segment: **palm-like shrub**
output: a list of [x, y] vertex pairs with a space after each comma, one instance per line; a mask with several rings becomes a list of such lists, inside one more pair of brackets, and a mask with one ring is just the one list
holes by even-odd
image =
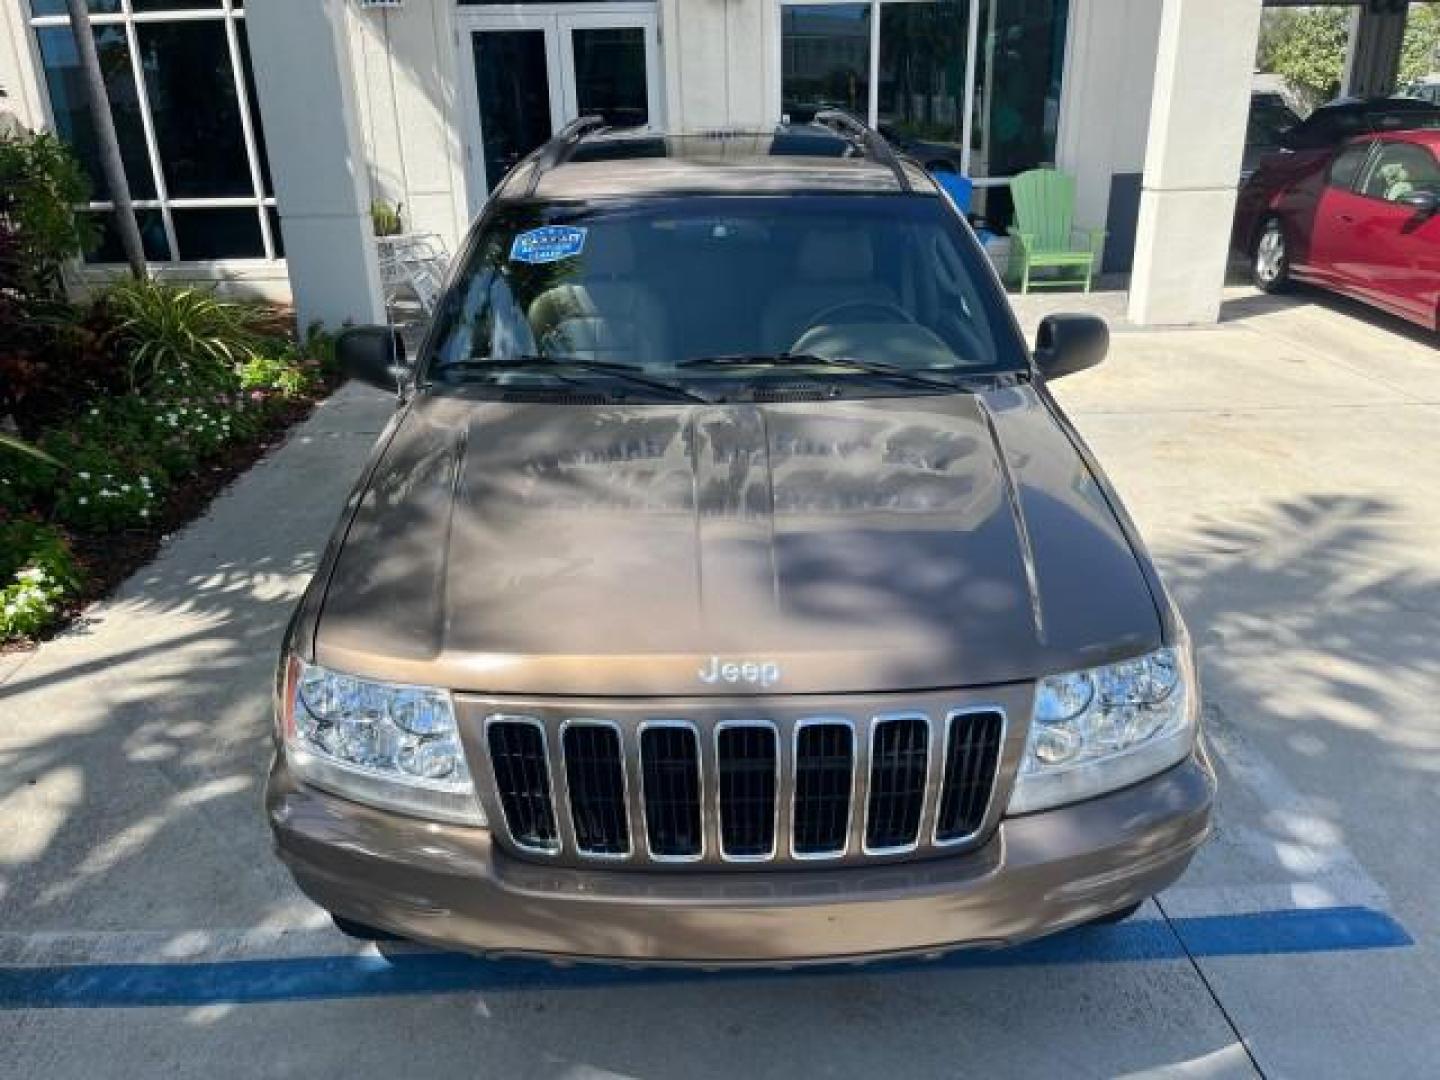
[[223, 300], [207, 289], [175, 286], [149, 281], [126, 280], [109, 288], [102, 301], [125, 355], [132, 389], [141, 390], [172, 380], [178, 385], [229, 386], [238, 367], [253, 359], [264, 343], [264, 314], [255, 306]]

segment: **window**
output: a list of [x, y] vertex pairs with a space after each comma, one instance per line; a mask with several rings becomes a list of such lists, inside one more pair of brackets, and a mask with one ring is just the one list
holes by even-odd
[[[431, 350], [424, 362], [429, 373], [458, 372], [479, 361], [512, 361], [528, 356], [640, 364], [647, 373], [667, 378], [732, 378], [682, 364], [686, 359], [802, 353], [892, 364], [913, 370], [1012, 371], [1023, 364], [999, 292], [989, 284], [990, 271], [939, 198], [881, 199], [850, 195], [796, 195], [783, 198], [722, 196], [655, 198], [629, 203], [532, 203], [504, 208], [491, 215], [437, 317]], [[573, 252], [556, 261], [533, 263], [515, 258], [517, 239], [547, 225], [575, 235]]]
[[1396, 202], [1408, 195], [1423, 192], [1440, 193], [1440, 166], [1430, 151], [1421, 146], [1400, 142], [1382, 143], [1366, 172], [1360, 192], [1368, 197]]
[[[89, 0], [98, 52], [105, 77], [125, 169], [148, 257], [158, 262], [283, 258], [274, 195], [267, 166], [245, 28], [243, 0]], [[93, 184], [93, 200], [86, 209], [101, 226], [101, 241], [90, 260], [103, 263], [122, 259], [79, 63], [63, 0], [30, 0], [33, 26], [56, 131], [75, 149]]]
[[1010, 176], [1053, 161], [1057, 134], [1069, 0], [827, 0], [804, 2], [781, 1], [781, 112], [795, 122], [805, 122], [820, 108], [843, 108], [870, 122], [897, 146], [931, 169], [953, 169], [976, 180], [976, 209], [1002, 230], [1012, 215], [1006, 184]]
[[782, 11], [782, 112], [797, 122], [805, 122], [823, 108], [841, 108], [863, 117], [870, 114], [871, 44], [872, 5], [868, 3], [786, 5]]
[[1370, 140], [1346, 148], [1331, 165], [1328, 181], [1329, 186], [1347, 189], [1353, 188], [1357, 177], [1368, 156], [1373, 145]]

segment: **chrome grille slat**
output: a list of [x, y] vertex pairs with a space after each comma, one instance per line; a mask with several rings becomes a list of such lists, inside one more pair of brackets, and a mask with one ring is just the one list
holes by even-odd
[[522, 850], [553, 855], [559, 852], [560, 844], [548, 767], [548, 751], [544, 724], [534, 718], [496, 716], [486, 722], [486, 741], [497, 793], [503, 807], [512, 842]]
[[719, 846], [722, 857], [728, 861], [765, 861], [775, 858], [778, 831], [779, 743], [777, 729], [769, 722], [727, 722], [718, 723], [715, 729], [717, 811], [719, 820]]
[[946, 717], [944, 775], [934, 834], [934, 843], [939, 846], [963, 843], [974, 837], [983, 824], [993, 792], [1004, 738], [1004, 717], [997, 709], [954, 710]]
[[720, 716], [707, 721], [637, 716], [633, 709], [608, 716], [562, 716], [543, 706], [533, 716], [497, 712], [484, 715], [481, 740], [489, 758], [484, 795], [503, 840], [522, 853], [631, 867], [674, 863], [800, 865], [819, 859], [842, 864], [958, 849], [978, 843], [995, 823], [1007, 734], [1005, 709], [989, 705], [890, 712], [867, 716], [827, 715], [742, 719]]
[[852, 792], [855, 770], [855, 727], [849, 720], [810, 719], [797, 722], [794, 735], [791, 851], [796, 859], [838, 858], [847, 851], [853, 804]]
[[626, 858], [631, 852], [628, 800], [621, 735], [619, 726], [607, 721], [579, 720], [562, 724], [561, 739], [567, 786], [568, 804], [577, 849], [582, 855], [599, 858]]
[[651, 858], [657, 861], [695, 861], [704, 857], [704, 789], [698, 731], [692, 724], [675, 722], [645, 722], [640, 727], [640, 766], [648, 848]]
[[923, 714], [905, 713], [876, 717], [871, 726], [871, 757], [865, 819], [864, 851], [868, 854], [897, 854], [911, 851], [917, 846], [927, 798], [931, 735], [929, 718]]

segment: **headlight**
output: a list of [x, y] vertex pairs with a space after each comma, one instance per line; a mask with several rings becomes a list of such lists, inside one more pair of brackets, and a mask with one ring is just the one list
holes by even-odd
[[485, 824], [461, 744], [449, 693], [442, 690], [374, 682], [342, 674], [290, 657], [281, 704], [281, 734], [290, 768], [304, 781], [354, 800], [429, 818], [465, 824]]
[[1009, 805], [1011, 815], [1032, 812], [1088, 798], [1142, 780], [1184, 759], [1194, 747], [1198, 703], [1193, 672], [1186, 650], [1165, 647], [1147, 656], [1107, 666], [1044, 678], [1038, 685], [1026, 752]]

